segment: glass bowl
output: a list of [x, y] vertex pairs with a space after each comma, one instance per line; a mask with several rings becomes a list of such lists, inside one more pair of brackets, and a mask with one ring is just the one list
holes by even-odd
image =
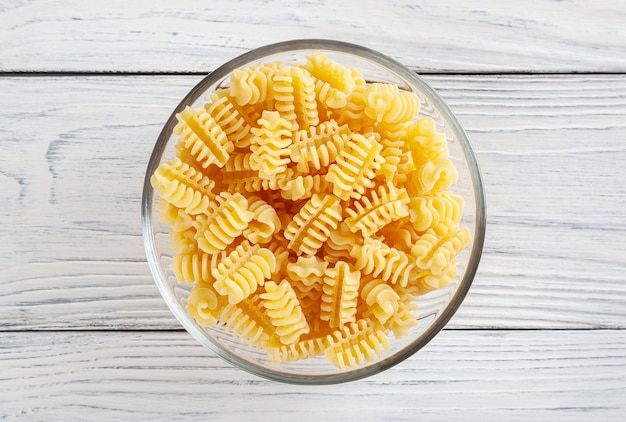
[[[331, 40], [293, 40], [265, 46], [246, 53], [221, 66], [203, 79], [187, 94], [173, 111], [158, 137], [147, 168], [143, 189], [142, 210], [142, 228], [148, 263], [159, 290], [170, 310], [188, 332], [203, 345], [228, 362], [249, 372], [268, 379], [294, 384], [333, 384], [364, 378], [381, 372], [405, 360], [427, 344], [447, 323], [462, 303], [476, 273], [482, 250], [486, 225], [484, 195], [479, 169], [469, 141], [463, 129], [443, 99], [417, 74], [396, 61], [380, 53], [361, 46]], [[411, 328], [410, 334], [400, 339], [389, 336], [389, 349], [378, 358], [354, 369], [338, 369], [323, 356], [287, 363], [272, 363], [264, 351], [250, 346], [219, 326], [203, 327], [187, 314], [186, 304], [192, 285], [188, 283], [179, 283], [169, 266], [174, 254], [168, 234], [169, 226], [160, 222], [157, 207], [158, 195], [151, 185], [150, 178], [160, 164], [173, 158], [178, 137], [172, 132], [177, 122], [175, 115], [188, 106], [192, 108], [203, 106], [215, 89], [227, 85], [232, 70], [256, 64], [279, 61], [288, 64], [302, 63], [314, 51], [320, 51], [340, 64], [358, 69], [368, 83], [375, 82], [397, 84], [400, 89], [416, 93], [421, 102], [419, 117], [429, 116], [435, 121], [437, 130], [446, 134], [450, 159], [458, 170], [458, 179], [449, 189], [464, 199], [464, 210], [460, 224], [468, 228], [471, 234], [471, 244], [457, 255], [458, 275], [445, 287], [420, 296], [416, 302], [418, 306], [418, 324]]]

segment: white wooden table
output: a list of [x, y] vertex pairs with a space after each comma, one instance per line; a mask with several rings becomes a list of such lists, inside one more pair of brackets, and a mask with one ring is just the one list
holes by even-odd
[[[381, 420], [553, 420], [622, 421], [626, 413], [626, 5], [624, 1], [471, 1], [225, 1], [3, 1], [0, 11], [0, 419], [55, 420]], [[330, 38], [363, 44], [402, 61], [421, 74], [446, 99], [467, 130], [482, 168], [488, 203], [488, 231], [480, 268], [468, 297], [446, 329], [418, 354], [383, 374], [349, 384], [321, 387], [301, 387], [266, 381], [230, 366], [196, 343], [177, 323], [156, 290], [146, 262], [140, 228], [141, 187], [146, 163], [162, 124], [183, 95], [214, 67], [254, 47], [293, 38]]]

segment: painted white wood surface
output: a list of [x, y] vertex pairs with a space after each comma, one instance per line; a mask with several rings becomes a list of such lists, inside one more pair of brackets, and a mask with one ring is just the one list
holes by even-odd
[[206, 72], [247, 50], [266, 44], [296, 38], [327, 38], [362, 44], [381, 51], [420, 71], [433, 72], [626, 72], [626, 6], [622, 0], [567, 1], [537, 0], [518, 2], [491, 0], [464, 2], [449, 0], [408, 1], [404, 0], [358, 0], [342, 1], [320, 0], [249, 0], [175, 1], [161, 0], [89, 2], [79, 0], [33, 1], [4, 0], [0, 5], [0, 71], [55, 71]]
[[[0, 170], [2, 181], [0, 264], [0, 324], [4, 330], [123, 328], [155, 329], [179, 327], [159, 297], [147, 267], [140, 230], [140, 200], [145, 167], [160, 128], [179, 99], [201, 78], [194, 76], [95, 76], [87, 77], [21, 77], [0, 79], [0, 103], [14, 105], [3, 110], [0, 149]], [[488, 201], [488, 233], [482, 262], [469, 296], [450, 326], [457, 328], [626, 328], [626, 255], [622, 252], [626, 235], [626, 143], [626, 78], [622, 76], [429, 76], [428, 80], [448, 100], [469, 133], [482, 168]]]
[[620, 421], [626, 413], [626, 330], [459, 331], [443, 332], [418, 354], [382, 374], [348, 384], [318, 387], [286, 385], [264, 380], [233, 368], [198, 345], [184, 332], [82, 332], [0, 334], [0, 363], [3, 369], [0, 378], [0, 418], [32, 420], [71, 420], [91, 421], [114, 420], [309, 421], [473, 421], [477, 420], [498, 421]]
[[[385, 420], [622, 421], [626, 411], [626, 118], [626, 3], [618, 1], [532, 0], [524, 2], [482, 1], [317, 1], [253, 0], [100, 2], [6, 0], [0, 6], [0, 419], [16, 420]], [[415, 356], [384, 374], [344, 386], [300, 387], [265, 381], [230, 366], [196, 343], [171, 316], [153, 284], [145, 259], [139, 225], [143, 172], [160, 127], [180, 98], [205, 74], [224, 61], [257, 46], [286, 39], [317, 37], [360, 43], [394, 57], [422, 73], [451, 105], [471, 137], [483, 172], [488, 202], [488, 228], [483, 259], [469, 296], [447, 328]]]

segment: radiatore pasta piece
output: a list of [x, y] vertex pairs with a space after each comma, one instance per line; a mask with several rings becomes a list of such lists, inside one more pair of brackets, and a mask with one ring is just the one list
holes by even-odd
[[447, 286], [457, 275], [456, 257], [471, 243], [471, 232], [462, 226], [463, 199], [449, 190], [459, 176], [449, 155], [446, 134], [437, 130], [434, 119], [420, 116], [420, 98], [394, 85], [366, 82], [359, 71], [336, 62], [320, 51], [312, 53], [305, 62], [289, 65], [279, 62], [263, 63], [234, 70], [221, 87], [212, 92], [205, 104], [196, 108], [187, 107], [177, 114], [175, 157], [159, 165], [150, 180], [157, 193], [159, 219], [170, 227], [173, 255], [170, 267], [178, 282], [191, 284], [186, 311], [199, 325], [219, 327], [241, 342], [262, 350], [277, 364], [315, 358], [326, 359], [340, 370], [362, 366], [379, 358], [389, 347], [389, 339], [407, 337], [418, 323], [417, 299], [428, 292]]

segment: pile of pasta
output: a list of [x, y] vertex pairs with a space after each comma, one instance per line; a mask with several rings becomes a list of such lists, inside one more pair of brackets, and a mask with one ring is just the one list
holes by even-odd
[[233, 71], [227, 84], [213, 92], [202, 107], [185, 109], [178, 114], [176, 157], [160, 165], [150, 179], [159, 196], [158, 208], [161, 221], [169, 225], [174, 255], [170, 267], [180, 283], [194, 283], [187, 304], [188, 313], [202, 326], [218, 325], [252, 346], [263, 349], [274, 363], [324, 356], [340, 369], [358, 367], [382, 355], [389, 346], [389, 336], [406, 337], [418, 320], [416, 300], [422, 294], [447, 285], [457, 274], [456, 255], [470, 243], [470, 231], [459, 226], [463, 210], [463, 199], [448, 190], [459, 176], [449, 157], [445, 133], [438, 132], [431, 117], [419, 118], [420, 102], [416, 95], [391, 84], [368, 83], [357, 69], [344, 66], [320, 52], [314, 52], [302, 63], [287, 65], [281, 62], [260, 63]]

